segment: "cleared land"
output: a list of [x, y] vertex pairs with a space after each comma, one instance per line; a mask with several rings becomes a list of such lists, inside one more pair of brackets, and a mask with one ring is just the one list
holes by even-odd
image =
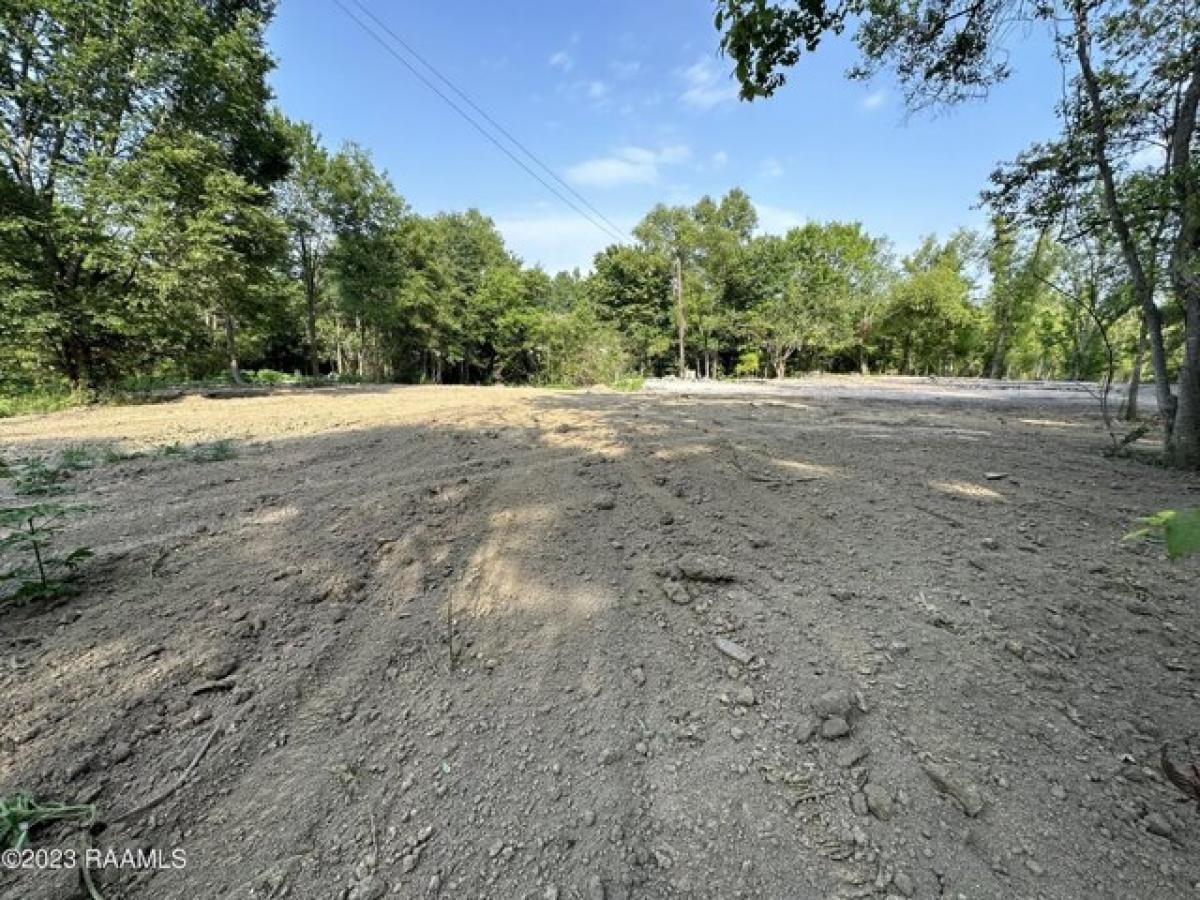
[[[235, 457], [211, 462], [154, 453], [76, 472], [71, 499], [94, 507], [60, 541], [95, 548], [83, 595], [56, 606], [5, 611], [0, 626], [0, 793], [30, 787], [43, 800], [94, 801], [112, 818], [170, 787], [213, 736], [188, 781], [150, 813], [104, 832], [100, 845], [187, 849], [186, 869], [102, 876], [105, 898], [658, 897], [1182, 897], [1200, 890], [1200, 828], [1157, 768], [1161, 744], [1200, 761], [1199, 560], [1169, 566], [1155, 547], [1119, 541], [1138, 515], [1200, 498], [1200, 479], [1099, 455], [1103, 440], [1093, 407], [1071, 393], [929, 396], [907, 384], [840, 381], [831, 393], [815, 383], [718, 391], [660, 384], [637, 395], [503, 389], [365, 388], [80, 411], [0, 422], [6, 456], [51, 455], [78, 443], [131, 449], [232, 439]], [[0, 873], [0, 897], [63, 898], [78, 890], [74, 872]], [[42, 833], [42, 846], [76, 840], [66, 828]]]

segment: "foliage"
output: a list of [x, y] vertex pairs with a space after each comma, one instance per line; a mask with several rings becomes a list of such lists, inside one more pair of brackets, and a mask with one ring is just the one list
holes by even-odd
[[608, 385], [614, 390], [624, 392], [637, 392], [642, 390], [645, 385], [645, 380], [642, 376], [634, 375], [630, 375], [617, 379]]
[[[254, 261], [264, 186], [280, 175], [287, 163], [266, 112], [268, 56], [261, 40], [269, 5], [200, 4], [187, 0], [104, 0], [85, 4], [64, 0], [14, 0], [0, 7], [0, 45], [6, 47], [0, 77], [0, 278], [0, 337], [26, 365], [47, 366], [82, 390], [108, 384], [124, 368], [154, 356], [165, 347], [182, 348], [203, 331], [204, 302], [243, 302], [262, 266]], [[200, 292], [182, 291], [187, 274], [198, 274]]]
[[10, 467], [5, 477], [11, 477], [14, 482], [14, 490], [18, 495], [33, 496], [45, 496], [59, 494], [66, 491], [65, 481], [70, 477], [71, 466], [50, 466], [41, 458], [32, 457], [19, 461], [16, 466]]
[[157, 455], [167, 457], [180, 457], [193, 462], [204, 463], [225, 461], [237, 457], [237, 451], [232, 441], [227, 439], [221, 439], [214, 441], [186, 446], [178, 442], [157, 447], [155, 451]]
[[53, 391], [35, 388], [17, 389], [12, 394], [0, 394], [0, 418], [24, 415], [47, 413], [69, 408], [79, 403], [79, 396], [69, 391]]
[[1165, 510], [1139, 520], [1141, 527], [1127, 534], [1125, 539], [1156, 538], [1164, 542], [1168, 556], [1173, 560], [1200, 553], [1200, 508], [1185, 510]]
[[[315, 384], [385, 381], [583, 385], [692, 369], [702, 376], [785, 374], [808, 369], [1089, 378], [1131, 367], [1139, 329], [1135, 288], [1101, 195], [1088, 152], [1089, 107], [1077, 90], [1063, 113], [1072, 128], [996, 176], [996, 222], [988, 244], [961, 234], [930, 241], [897, 265], [886, 241], [853, 222], [810, 222], [781, 235], [762, 234], [755, 205], [743, 190], [650, 209], [633, 230], [635, 241], [602, 249], [589, 272], [548, 274], [514, 257], [493, 221], [477, 210], [419, 216], [364, 149], [326, 146], [312, 127], [271, 108], [266, 79], [271, 63], [262, 38], [274, 5], [270, 2], [198, 3], [186, 0], [79, 3], [17, 0], [0, 11], [0, 38], [9, 52], [0, 68], [0, 293], [0, 416], [178, 384]], [[782, 84], [781, 72], [830, 33], [854, 25], [864, 72], [890, 65], [915, 101], [959, 98], [1000, 78], [993, 32], [1016, 0], [984, 4], [947, 0], [816, 3], [721, 0], [719, 22], [746, 96], [764, 96]], [[1125, 84], [1144, 92], [1159, 118], [1171, 97], [1145, 74], [1157, 51], [1136, 34], [1176, 21], [1160, 3], [1146, 3], [1132, 19], [1102, 19], [1096, 42], [1113, 51], [1100, 78], [1123, 160], [1150, 136], [1150, 111], [1129, 107]], [[1117, 190], [1145, 266], [1165, 285], [1170, 254], [1161, 229], [1180, 217], [1176, 181], [1120, 165]], [[60, 487], [71, 466], [22, 466], [19, 484], [41, 494]], [[1164, 303], [1162, 338], [1168, 352], [1183, 355], [1189, 320]], [[1073, 209], [1070, 235], [1046, 220]], [[225, 451], [192, 449], [192, 459], [222, 458]], [[1179, 86], [1182, 69], [1175, 65], [1166, 81]], [[1168, 359], [1166, 377], [1181, 374]]]
[[[67, 516], [80, 512], [83, 508], [50, 503], [42, 503], [20, 507], [0, 507], [0, 552], [19, 557], [0, 577], [0, 584], [11, 582], [16, 587], [6, 592], [4, 602], [23, 603], [57, 597], [71, 592], [73, 579], [78, 565], [92, 555], [91, 549], [80, 547], [63, 556], [50, 556], [48, 549]], [[21, 550], [28, 552], [22, 560]]]
[[0, 850], [21, 850], [28, 845], [32, 830], [39, 825], [54, 821], [76, 821], [89, 824], [96, 818], [96, 807], [92, 805], [72, 805], [57, 803], [39, 803], [29, 792], [19, 791], [11, 795], [0, 796]]
[[[980, 97], [1009, 76], [1012, 42], [1021, 40], [1030, 25], [1043, 24], [1064, 73], [1064, 97], [1058, 109], [1061, 136], [1037, 144], [995, 172], [985, 198], [1007, 221], [1018, 217], [1043, 232], [1054, 228], [1069, 247], [1082, 237], [1109, 243], [1146, 330], [1167, 460], [1181, 468], [1200, 469], [1200, 187], [1200, 169], [1194, 156], [1200, 136], [1200, 21], [1193, 4], [1169, 0], [1126, 2], [987, 0], [718, 0], [717, 25], [746, 99], [770, 95], [785, 83], [785, 72], [826, 38], [852, 25], [861, 59], [850, 74], [865, 78], [885, 68], [896, 76], [910, 109]], [[1010, 333], [1011, 241], [1003, 226], [994, 245], [993, 270], [998, 277], [993, 305], [991, 371], [1003, 370]], [[1182, 336], [1177, 373], [1173, 369], [1167, 331], [1170, 304], [1182, 315]]]

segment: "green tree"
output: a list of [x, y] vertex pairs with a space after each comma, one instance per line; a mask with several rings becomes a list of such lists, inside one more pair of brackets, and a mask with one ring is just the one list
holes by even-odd
[[657, 370], [657, 361], [664, 361], [670, 354], [672, 310], [671, 303], [671, 265], [665, 255], [643, 247], [613, 245], [595, 256], [593, 274], [587, 281], [588, 294], [600, 315], [620, 330], [639, 373]]
[[953, 239], [943, 244], [931, 237], [925, 239], [921, 247], [902, 262], [903, 275], [894, 284], [882, 327], [891, 340], [898, 365], [902, 374], [962, 374], [969, 369], [980, 347], [981, 337], [979, 313], [970, 300], [972, 284], [965, 270], [966, 264], [962, 241]]
[[328, 256], [334, 243], [333, 198], [329, 156], [310, 127], [305, 123], [287, 123], [286, 127], [291, 141], [291, 170], [288, 177], [276, 187], [276, 204], [288, 231], [289, 257], [292, 274], [303, 287], [307, 353], [309, 374], [316, 378], [320, 373], [320, 351], [318, 337], [318, 320], [320, 316]]
[[205, 218], [208, 224], [165, 213], [164, 201], [190, 191], [190, 199], [208, 199], [228, 210], [230, 201], [260, 206], [265, 198], [253, 193], [284, 174], [287, 151], [267, 112], [269, 58], [262, 41], [270, 3], [201, 4], [188, 0], [101, 0], [88, 4], [62, 0], [11, 0], [0, 7], [0, 44], [5, 50], [0, 76], [0, 267], [5, 340], [38, 350], [38, 355], [79, 389], [109, 383], [127, 365], [149, 356], [163, 322], [190, 310], [166, 310], [154, 304], [171, 293], [149, 287], [143, 249], [179, 240], [194, 243], [212, 222], [213, 210], [189, 202], [189, 216]]
[[400, 293], [405, 272], [404, 244], [401, 238], [409, 209], [384, 173], [378, 171], [365, 151], [349, 143], [330, 160], [328, 167], [331, 218], [334, 237], [327, 264], [337, 300], [338, 333], [343, 336], [339, 344], [339, 371], [344, 371], [349, 355], [342, 345], [353, 346], [357, 376], [385, 377], [391, 365], [380, 339], [399, 325]]
[[[981, 96], [1010, 74], [1008, 41], [1020, 39], [1014, 21], [1043, 21], [1055, 39], [1057, 59], [1072, 65], [1069, 95], [1060, 107], [1063, 137], [1034, 148], [997, 177], [1002, 198], [1024, 193], [1040, 213], [1071, 208], [1079, 188], [1099, 184], [1102, 215], [1110, 227], [1146, 325], [1168, 459], [1182, 468], [1200, 469], [1200, 168], [1194, 160], [1200, 129], [1200, 21], [1193, 4], [1169, 0], [1106, 3], [1089, 0], [1050, 0], [1030, 6], [1019, 0], [840, 0], [719, 0], [716, 22], [725, 51], [734, 59], [743, 97], [769, 96], [785, 82], [784, 70], [818, 47], [824, 37], [853, 23], [862, 61], [850, 74], [864, 78], [885, 67], [897, 76], [911, 108]], [[1169, 248], [1167, 270], [1174, 296], [1181, 309], [1184, 333], [1177, 399], [1171, 392], [1168, 357], [1153, 271], [1156, 242], [1139, 239], [1139, 228], [1162, 208], [1163, 244]], [[1122, 187], [1142, 151], [1156, 146], [1164, 151], [1160, 174], [1162, 205], [1150, 207]]]

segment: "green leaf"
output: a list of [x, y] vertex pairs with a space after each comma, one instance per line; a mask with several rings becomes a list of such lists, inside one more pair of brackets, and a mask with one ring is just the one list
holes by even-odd
[[1172, 559], [1178, 559], [1200, 552], [1200, 508], [1177, 512], [1164, 523], [1163, 528], [1168, 556]]
[[1140, 527], [1123, 536], [1125, 540], [1141, 539], [1164, 540], [1169, 559], [1179, 559], [1200, 552], [1200, 507], [1187, 510], [1164, 510], [1138, 520]]

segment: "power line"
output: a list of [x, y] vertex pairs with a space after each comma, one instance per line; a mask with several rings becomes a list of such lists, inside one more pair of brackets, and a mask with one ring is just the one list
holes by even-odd
[[483, 109], [468, 95], [409, 44], [359, 0], [353, 0], [356, 6], [407, 52], [433, 74], [487, 122], [560, 185], [569, 192], [613, 231], [628, 239], [623, 230], [609, 219], [584, 196], [562, 178], [549, 166]]
[[332, 0], [336, 5], [386, 51], [396, 59], [417, 78], [502, 152], [561, 201], [607, 236], [621, 242], [628, 240], [618, 228], [614, 230], [591, 215], [554, 187], [473, 118], [388, 43], [341, 0]]

